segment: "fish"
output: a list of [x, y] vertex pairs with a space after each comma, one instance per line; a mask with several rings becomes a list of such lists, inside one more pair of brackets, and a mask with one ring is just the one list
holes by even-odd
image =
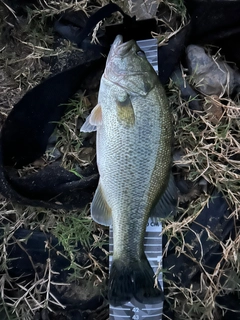
[[172, 139], [173, 133], [171, 112], [164, 89], [160, 83], [157, 75], [143, 52], [134, 40], [123, 42], [122, 35], [117, 35], [108, 55], [104, 72], [101, 78], [97, 104], [88, 117], [80, 130], [84, 132], [97, 131], [96, 148], [97, 164], [100, 176], [98, 186], [90, 206], [92, 219], [100, 224], [113, 227], [113, 241], [114, 247], [109, 279], [109, 301], [112, 306], [120, 306], [134, 298], [141, 303], [160, 303], [163, 298], [163, 292], [148, 261], [144, 252], [144, 235], [149, 217], [156, 219], [166, 216], [174, 211], [177, 196], [173, 178], [171, 173], [172, 159]]

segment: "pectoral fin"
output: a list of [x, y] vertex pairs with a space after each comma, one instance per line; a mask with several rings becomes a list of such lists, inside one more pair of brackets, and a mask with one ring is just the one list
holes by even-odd
[[97, 126], [101, 125], [102, 123], [102, 112], [100, 104], [97, 104], [94, 108], [90, 114], [86, 119], [85, 123], [83, 125], [80, 130], [82, 132], [92, 132], [97, 130]]
[[105, 196], [101, 186], [101, 185], [100, 181], [99, 184], [96, 190], [91, 206], [91, 215], [94, 221], [102, 225], [109, 226], [112, 224], [112, 213], [111, 209], [108, 204], [105, 198]]
[[129, 95], [126, 95], [123, 100], [118, 100], [116, 101], [117, 105], [117, 116], [119, 121], [123, 124], [129, 127], [135, 124], [135, 116], [133, 107]]
[[90, 124], [93, 125], [98, 126], [102, 124], [102, 110], [100, 104], [97, 104], [92, 111], [90, 115]]
[[151, 213], [151, 217], [158, 218], [165, 218], [169, 216], [173, 216], [176, 214], [176, 210], [178, 203], [178, 193], [172, 173], [171, 172], [169, 179], [168, 185], [164, 193], [161, 197], [159, 201]]

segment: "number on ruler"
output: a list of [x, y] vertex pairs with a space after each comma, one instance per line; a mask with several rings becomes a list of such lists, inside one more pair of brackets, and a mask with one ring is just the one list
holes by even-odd
[[137, 307], [135, 307], [131, 310], [136, 313], [137, 312], [139, 312], [139, 308]]
[[159, 222], [149, 222], [148, 221], [147, 226], [155, 227], [153, 226], [160, 226]]
[[136, 315], [136, 314], [131, 318], [136, 320], [139, 319], [139, 315]]

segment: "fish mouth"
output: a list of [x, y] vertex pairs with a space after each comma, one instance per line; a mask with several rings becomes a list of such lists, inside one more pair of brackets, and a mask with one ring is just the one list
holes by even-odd
[[131, 49], [134, 43], [134, 40], [130, 40], [126, 42], [123, 42], [123, 36], [121, 35], [117, 35], [112, 45], [111, 49], [110, 56], [117, 55], [123, 56], [127, 54]]
[[123, 42], [123, 36], [121, 35], [117, 35], [111, 47], [110, 51], [108, 55], [105, 69], [104, 74], [104, 78], [109, 80], [112, 78], [111, 75], [115, 74], [115, 76], [119, 74], [123, 74], [124, 72], [119, 69], [118, 63], [115, 62], [120, 58], [121, 59], [129, 54], [130, 54], [135, 42], [134, 40], [130, 40], [126, 42]]
[[122, 44], [123, 44], [123, 36], [121, 35], [117, 35], [112, 45], [112, 47], [116, 47]]

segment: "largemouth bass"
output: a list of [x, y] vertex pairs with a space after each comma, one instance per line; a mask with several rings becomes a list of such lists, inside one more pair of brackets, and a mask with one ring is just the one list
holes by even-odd
[[[121, 305], [129, 301], [133, 298], [142, 303], [158, 303], [163, 297], [162, 291], [154, 277], [154, 273], [144, 253], [144, 235], [149, 217], [166, 217], [166, 211], [172, 211], [172, 204], [175, 205], [176, 196], [172, 179], [170, 179], [171, 163], [172, 126], [170, 111], [165, 93], [154, 70], [134, 40], [123, 43], [122, 36], [117, 36], [112, 46], [108, 56], [104, 73], [101, 80], [97, 105], [86, 120], [80, 131], [89, 132], [97, 129], [97, 163], [100, 175], [100, 180], [91, 205], [91, 214], [93, 219], [100, 224], [107, 225], [113, 225], [113, 238], [114, 250], [109, 282], [109, 301], [114, 306]], [[158, 201], [162, 195], [162, 198], [158, 206]]]

